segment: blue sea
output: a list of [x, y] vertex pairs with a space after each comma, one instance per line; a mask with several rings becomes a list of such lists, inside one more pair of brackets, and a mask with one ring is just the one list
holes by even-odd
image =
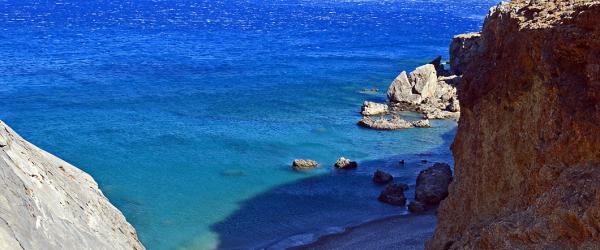
[[[150, 250], [183, 249], [219, 249], [278, 248], [312, 240], [319, 236], [370, 220], [407, 213], [406, 209], [378, 203], [376, 198], [383, 187], [372, 184], [371, 177], [376, 168], [393, 173], [396, 181], [408, 183], [412, 191], [417, 173], [435, 161], [453, 163], [450, 147], [457, 124], [451, 121], [433, 121], [433, 128], [395, 131], [373, 131], [358, 127], [360, 105], [365, 100], [384, 102], [386, 89], [398, 73], [428, 62], [438, 55], [448, 58], [448, 47], [453, 35], [478, 30], [490, 7], [499, 1], [478, 0], [454, 1], [391, 0], [387, 1], [347, 0], [248, 0], [244, 1], [202, 0], [100, 0], [94, 1], [0, 0], [0, 117], [29, 141], [79, 167], [93, 176], [105, 194], [136, 228], [142, 242]], [[290, 165], [294, 158], [310, 158], [321, 162], [321, 169], [305, 172], [293, 172]], [[341, 155], [359, 161], [359, 169], [352, 171], [336, 171], [331, 166]], [[379, 93], [365, 93], [362, 89], [379, 88]]]

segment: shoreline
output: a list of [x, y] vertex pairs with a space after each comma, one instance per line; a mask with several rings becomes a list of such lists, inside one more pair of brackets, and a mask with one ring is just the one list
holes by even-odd
[[[382, 246], [399, 247], [403, 249], [423, 249], [426, 241], [432, 236], [437, 222], [436, 209], [432, 209], [426, 212], [418, 214], [404, 214], [385, 217], [346, 227], [340, 232], [322, 235], [309, 243], [288, 247], [286, 249], [296, 250], [305, 249], [381, 249]], [[274, 246], [270, 246], [265, 249], [269, 249]]]

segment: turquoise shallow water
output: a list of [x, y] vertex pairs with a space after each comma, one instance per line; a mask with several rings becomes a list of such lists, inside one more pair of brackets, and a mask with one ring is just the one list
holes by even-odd
[[[90, 173], [99, 183], [104, 193], [125, 215], [136, 228], [143, 243], [150, 249], [191, 249], [279, 247], [284, 239], [308, 240], [315, 234], [337, 230], [341, 227], [384, 216], [405, 213], [403, 209], [380, 204], [375, 199], [381, 188], [372, 184], [370, 177], [375, 168], [395, 173], [397, 180], [413, 184], [417, 172], [430, 164], [420, 160], [452, 162], [449, 146], [454, 134], [455, 122], [435, 121], [434, 128], [381, 132], [362, 129], [356, 126], [362, 100], [385, 101], [384, 94], [362, 94], [361, 89], [375, 87], [384, 90], [398, 73], [429, 61], [436, 55], [446, 55], [448, 45], [453, 34], [477, 30], [492, 1], [180, 1], [111, 1], [79, 2], [5, 1], [0, 8], [0, 53], [0, 117], [30, 141]], [[292, 172], [289, 165], [294, 158], [313, 158], [325, 165], [316, 171], [301, 173]], [[362, 167], [355, 171], [337, 172], [330, 167], [340, 155], [359, 160]], [[396, 165], [399, 159], [408, 160], [405, 167]]]

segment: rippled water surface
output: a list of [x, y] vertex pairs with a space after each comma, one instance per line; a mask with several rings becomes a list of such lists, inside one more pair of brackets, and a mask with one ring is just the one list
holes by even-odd
[[[303, 241], [348, 225], [383, 216], [403, 213], [404, 209], [379, 204], [375, 198], [382, 188], [372, 184], [370, 177], [375, 168], [395, 173], [398, 180], [413, 184], [415, 175], [427, 165], [423, 160], [452, 162], [449, 144], [454, 135], [455, 123], [446, 121], [433, 122], [434, 128], [381, 132], [362, 129], [356, 126], [362, 100], [385, 101], [384, 93], [364, 94], [360, 90], [373, 87], [384, 90], [401, 70], [410, 70], [440, 54], [446, 57], [448, 44], [454, 34], [478, 30], [485, 14], [495, 1], [422, 1], [414, 0], [384, 1], [186, 1], [165, 0], [113, 1], [5, 1], [0, 1], [0, 117], [30, 141], [87, 171], [97, 180], [106, 196], [119, 208], [136, 228], [143, 243], [150, 249], [192, 249], [278, 247], [292, 239]], [[320, 169], [306, 173], [292, 172], [289, 165], [294, 158], [313, 158], [323, 163]], [[360, 161], [360, 169], [349, 172], [336, 172], [329, 167], [341, 155]], [[408, 160], [403, 168], [396, 163], [399, 159]]]

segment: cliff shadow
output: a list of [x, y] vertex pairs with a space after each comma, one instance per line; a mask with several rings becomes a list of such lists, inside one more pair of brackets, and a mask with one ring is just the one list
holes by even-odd
[[[218, 249], [240, 249], [267, 248], [280, 249], [299, 243], [313, 240], [319, 235], [341, 232], [343, 226], [355, 225], [380, 218], [399, 215], [408, 213], [406, 207], [397, 207], [381, 203], [376, 199], [385, 186], [373, 183], [372, 176], [377, 169], [392, 173], [395, 183], [407, 183], [410, 187], [406, 194], [409, 201], [413, 200], [416, 177], [420, 171], [436, 162], [446, 162], [453, 165], [453, 158], [449, 148], [456, 132], [456, 127], [442, 135], [443, 143], [438, 147], [419, 154], [401, 154], [388, 158], [359, 162], [359, 169], [343, 171], [332, 169], [326, 173], [299, 179], [299, 180], [274, 187], [240, 203], [238, 209], [222, 221], [211, 225], [211, 229], [219, 238]], [[404, 160], [404, 165], [398, 162]]]

